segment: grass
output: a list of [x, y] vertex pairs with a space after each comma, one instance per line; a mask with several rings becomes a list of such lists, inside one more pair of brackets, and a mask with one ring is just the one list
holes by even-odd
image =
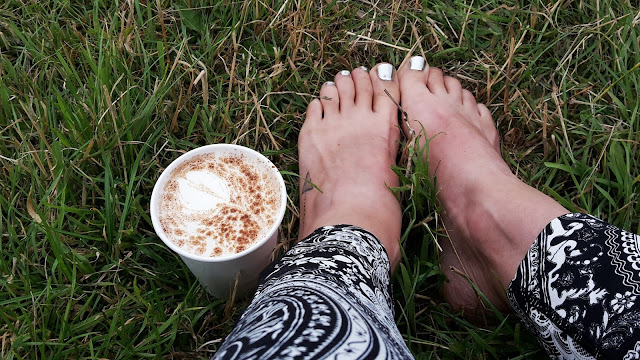
[[[154, 234], [147, 210], [152, 187], [163, 168], [181, 153], [209, 143], [228, 142], [248, 146], [265, 154], [283, 171], [289, 192], [289, 207], [281, 229], [286, 249], [297, 234], [297, 139], [306, 106], [322, 84], [340, 70], [387, 61], [398, 66], [409, 53], [423, 54], [430, 63], [459, 78], [492, 112], [503, 140], [503, 156], [520, 177], [572, 210], [588, 212], [624, 229], [640, 233], [640, 174], [636, 165], [639, 159], [640, 13], [630, 0], [570, 1], [513, 0], [401, 1], [171, 1], [6, 1], [0, 5], [0, 356], [5, 359], [132, 358], [210, 358], [247, 303], [228, 304], [212, 298], [200, 288], [182, 262]], [[426, 166], [417, 154], [426, 149], [412, 149], [411, 162], [401, 166], [405, 232], [402, 237], [406, 255], [394, 279], [397, 323], [416, 359], [544, 358], [544, 352], [511, 314], [494, 323], [477, 327], [451, 311], [437, 294], [444, 278], [438, 268], [434, 238], [441, 231], [434, 191], [426, 176]]]

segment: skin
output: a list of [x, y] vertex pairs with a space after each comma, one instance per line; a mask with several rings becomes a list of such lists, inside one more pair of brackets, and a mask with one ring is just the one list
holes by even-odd
[[[525, 184], [516, 177], [501, 157], [498, 135], [489, 110], [482, 104], [477, 104], [473, 95], [462, 87], [458, 80], [444, 75], [440, 69], [426, 67], [422, 70], [411, 70], [407, 63], [396, 72], [390, 82], [378, 78], [376, 68], [369, 72], [357, 68], [349, 75], [337, 74], [333, 84], [325, 84], [321, 89], [320, 98], [310, 102], [299, 139], [300, 173], [305, 175], [301, 182], [301, 212], [300, 239], [304, 238], [317, 228], [324, 225], [347, 224], [357, 225], [371, 232], [385, 245], [393, 270], [400, 259], [399, 239], [401, 228], [401, 208], [388, 187], [398, 186], [398, 179], [389, 167], [395, 163], [399, 136], [397, 108], [384, 90], [401, 103], [408, 116], [410, 127], [420, 136], [421, 146], [430, 138], [428, 157], [432, 177], [437, 178], [439, 200], [442, 204], [444, 222], [448, 237], [439, 241], [442, 247], [441, 266], [449, 280], [443, 288], [443, 296], [454, 308], [465, 310], [471, 317], [485, 308], [469, 282], [473, 281], [494, 306], [503, 311], [509, 310], [505, 292], [521, 261], [539, 233], [550, 220], [569, 212], [551, 198]], [[309, 184], [314, 183], [322, 192]]]
[[395, 99], [399, 99], [399, 84], [396, 77], [390, 81], [380, 80], [376, 67], [368, 72], [358, 67], [348, 75], [336, 74], [334, 84], [326, 83], [322, 86], [319, 99], [313, 100], [308, 107], [305, 121], [299, 135], [300, 172], [319, 189], [312, 187], [303, 179], [300, 187], [301, 191], [300, 240], [318, 228], [325, 225], [348, 224], [359, 226], [373, 233], [385, 246], [393, 270], [400, 259], [399, 241], [401, 228], [401, 207], [388, 187], [398, 186], [398, 179], [391, 169], [395, 161], [400, 133], [397, 123], [397, 107], [384, 92], [385, 88]]
[[506, 301], [505, 290], [515, 275], [518, 266], [539, 233], [550, 220], [569, 212], [554, 200], [520, 181], [512, 172], [501, 156], [499, 149], [499, 137], [489, 110], [482, 104], [477, 104], [473, 95], [462, 87], [458, 80], [444, 75], [441, 70], [427, 67], [423, 70], [412, 70], [405, 66], [398, 73], [401, 86], [401, 102], [408, 115], [410, 126], [415, 130], [423, 131], [421, 139], [422, 146], [428, 138], [436, 137], [429, 143], [429, 162], [433, 177], [437, 177], [438, 195], [444, 210], [443, 216], [448, 238], [440, 244], [443, 248], [440, 261], [441, 267], [450, 280], [443, 288], [445, 299], [457, 309], [467, 309], [472, 314], [483, 307], [469, 282], [473, 281], [495, 307], [503, 311], [510, 309]]

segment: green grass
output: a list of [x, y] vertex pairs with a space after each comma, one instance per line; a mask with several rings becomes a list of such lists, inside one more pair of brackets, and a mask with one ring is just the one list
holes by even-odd
[[[291, 202], [282, 227], [285, 249], [297, 235], [297, 177], [297, 138], [307, 103], [316, 95], [321, 84], [340, 70], [387, 61], [398, 66], [412, 50], [461, 80], [493, 113], [502, 137], [503, 156], [523, 180], [547, 193], [569, 209], [588, 212], [625, 229], [640, 233], [640, 174], [636, 164], [639, 158], [640, 20], [637, 7], [628, 0], [572, 1], [441, 1], [210, 1], [7, 1], [0, 5], [0, 357], [5, 359], [134, 358], [209, 358], [230, 330], [246, 303], [229, 304], [209, 297], [181, 262], [154, 234], [148, 212], [151, 190], [162, 169], [181, 153], [209, 143], [231, 142], [251, 147], [267, 155], [284, 173]], [[542, 350], [511, 314], [496, 323], [476, 326], [449, 310], [438, 294], [444, 275], [438, 270], [434, 236], [441, 231], [434, 191], [426, 177], [426, 166], [417, 156], [407, 172], [401, 167], [405, 232], [403, 238], [406, 256], [394, 279], [397, 323], [417, 359], [545, 358]]]

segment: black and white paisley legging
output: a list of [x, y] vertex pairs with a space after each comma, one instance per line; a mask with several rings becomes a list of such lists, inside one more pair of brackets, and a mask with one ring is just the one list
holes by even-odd
[[[319, 228], [263, 272], [256, 295], [232, 332], [212, 358], [220, 359], [413, 359], [395, 324], [391, 296], [389, 262], [384, 248], [372, 234], [356, 226], [338, 225]], [[621, 230], [589, 215], [569, 214], [555, 219], [546, 226], [520, 265], [507, 294], [511, 304], [524, 323], [537, 337], [552, 359], [640, 359], [640, 237]]]

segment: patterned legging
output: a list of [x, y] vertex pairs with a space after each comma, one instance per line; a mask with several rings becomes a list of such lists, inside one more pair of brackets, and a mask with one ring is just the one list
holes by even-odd
[[[360, 228], [347, 225], [322, 227], [295, 246], [283, 257], [263, 271], [256, 295], [236, 326], [215, 355], [213, 359], [413, 359], [395, 324], [391, 296], [389, 262], [384, 248], [372, 234]], [[535, 334], [552, 359], [640, 359], [640, 283], [640, 237], [626, 232], [588, 215], [568, 214], [555, 219], [545, 227], [521, 264], [507, 294], [509, 301], [526, 326]]]

